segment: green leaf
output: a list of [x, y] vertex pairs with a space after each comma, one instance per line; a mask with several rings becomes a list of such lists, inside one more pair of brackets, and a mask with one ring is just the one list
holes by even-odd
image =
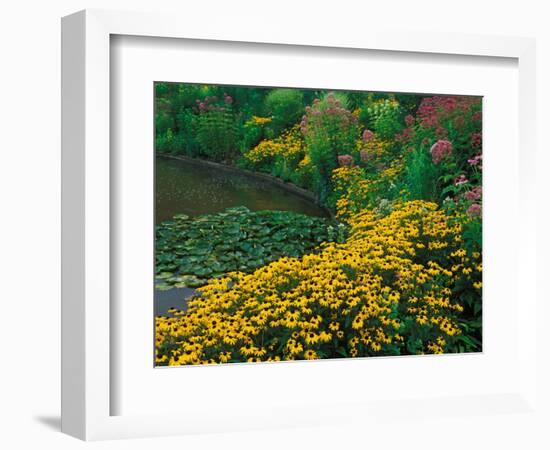
[[329, 227], [334, 232], [334, 224], [331, 220], [303, 215], [285, 211], [267, 211], [253, 212], [243, 207], [235, 207], [216, 214], [209, 214], [192, 218], [180, 214], [172, 220], [163, 222], [156, 227], [156, 262], [155, 271], [165, 285], [191, 286], [195, 287], [206, 283], [207, 279], [235, 270], [250, 272], [263, 265], [284, 256], [298, 257], [316, 248], [320, 242], [329, 241]]

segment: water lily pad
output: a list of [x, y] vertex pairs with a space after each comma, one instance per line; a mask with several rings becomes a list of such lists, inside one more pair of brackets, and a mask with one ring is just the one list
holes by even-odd
[[321, 242], [330, 240], [334, 223], [328, 219], [307, 216], [285, 211], [268, 211], [252, 212], [244, 207], [235, 207], [216, 214], [210, 214], [192, 218], [182, 214], [175, 216], [173, 220], [163, 222], [156, 227], [156, 271], [160, 289], [165, 289], [170, 286], [183, 287], [196, 287], [204, 285], [211, 278], [218, 277], [228, 272], [240, 270], [246, 272], [250, 272], [283, 256], [300, 256], [314, 249]]
[[165, 279], [169, 278], [173, 276], [173, 273], [171, 272], [161, 272], [155, 276], [157, 277], [155, 278], [160, 279]]
[[166, 284], [157, 284], [156, 286], [155, 284], [155, 289], [162, 291], [166, 291], [172, 289], [174, 286]]

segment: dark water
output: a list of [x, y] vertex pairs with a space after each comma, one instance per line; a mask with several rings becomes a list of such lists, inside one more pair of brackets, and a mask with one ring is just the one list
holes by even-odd
[[167, 311], [171, 308], [174, 307], [180, 310], [187, 311], [187, 304], [186, 300], [194, 295], [197, 291], [191, 288], [174, 288], [166, 291], [155, 290], [155, 315], [168, 315]]
[[[266, 180], [258, 179], [227, 170], [213, 168], [179, 160], [157, 157], [155, 172], [156, 194], [155, 217], [156, 223], [170, 219], [177, 214], [195, 215], [220, 212], [229, 207], [244, 206], [254, 211], [263, 210], [286, 210], [313, 216], [327, 217], [326, 211], [308, 200]], [[186, 310], [186, 299], [192, 296], [195, 290], [187, 288], [176, 288], [165, 291], [155, 290], [155, 315], [164, 315], [170, 307]]]
[[156, 222], [170, 219], [176, 214], [186, 214], [192, 216], [208, 213], [220, 212], [229, 207], [244, 206], [254, 211], [263, 210], [286, 210], [314, 216], [327, 217], [326, 211], [302, 197], [266, 180], [258, 179], [226, 170], [208, 167], [179, 160], [157, 157], [155, 170], [156, 180]]

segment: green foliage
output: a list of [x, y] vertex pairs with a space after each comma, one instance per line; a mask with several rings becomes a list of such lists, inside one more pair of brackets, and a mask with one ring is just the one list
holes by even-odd
[[179, 132], [176, 138], [175, 146], [172, 151], [174, 154], [184, 154], [193, 157], [199, 155], [199, 144], [197, 140], [197, 131], [198, 121], [197, 116], [187, 109], [185, 109], [177, 114], [177, 121], [179, 125]]
[[350, 91], [345, 93], [347, 100], [347, 105], [348, 109], [353, 110], [361, 108], [363, 104], [367, 101], [372, 94], [368, 92], [354, 91]]
[[236, 154], [238, 146], [238, 130], [232, 112], [226, 109], [215, 110], [207, 111], [200, 114], [198, 119], [197, 134], [196, 138], [199, 145], [201, 154], [213, 160], [218, 161], [230, 160]]
[[162, 222], [156, 229], [156, 268], [157, 288], [166, 289], [173, 287], [197, 287], [205, 284], [208, 278], [216, 277], [232, 271], [240, 271], [249, 272], [283, 256], [298, 257], [311, 250], [324, 241], [343, 241], [345, 237], [345, 227], [334, 224], [331, 220], [284, 211], [266, 211], [252, 212], [244, 207], [227, 208], [223, 213], [204, 215], [192, 218], [185, 215], [177, 215], [171, 220]]
[[434, 165], [432, 161], [428, 149], [420, 146], [414, 149], [407, 155], [404, 175], [403, 184], [407, 191], [409, 199], [416, 199], [430, 201], [437, 201], [439, 194], [439, 186], [438, 181], [440, 174], [438, 166]]
[[331, 194], [332, 188], [330, 179], [330, 175], [334, 169], [338, 167], [337, 160], [337, 154], [335, 149], [330, 144], [329, 139], [322, 139], [321, 135], [316, 135], [308, 141], [308, 151], [314, 167], [313, 178], [313, 184], [321, 202], [325, 203]]
[[260, 123], [253, 118], [248, 120], [243, 124], [242, 129], [241, 153], [244, 153], [255, 146], [263, 139], [265, 134], [264, 131], [265, 125], [264, 123]]
[[403, 127], [402, 117], [402, 109], [400, 105], [396, 100], [386, 98], [386, 99], [369, 104], [365, 109], [368, 120], [368, 127], [373, 130], [379, 138], [386, 140], [387, 139], [393, 139], [397, 133], [401, 131]]
[[243, 117], [244, 122], [253, 115], [260, 116], [265, 113], [264, 106], [265, 98], [271, 90], [270, 88], [253, 87], [243, 86], [217, 86], [217, 91], [215, 95], [220, 97], [224, 94], [230, 95], [233, 99], [233, 107], [235, 111], [239, 111]]
[[283, 130], [296, 123], [302, 115], [304, 106], [303, 101], [303, 95], [300, 89], [291, 89], [284, 88], [271, 90], [265, 100], [266, 112], [272, 116], [271, 128], [274, 134], [278, 134]]
[[240, 167], [267, 173], [271, 175], [296, 184], [307, 189], [312, 189], [311, 181], [312, 167], [305, 155], [304, 139], [297, 125], [281, 134], [278, 138], [273, 140], [265, 139], [252, 149], [245, 151], [239, 163]]
[[155, 147], [158, 152], [164, 153], [168, 153], [172, 151], [174, 144], [174, 138], [173, 133], [171, 128], [167, 128], [163, 133], [157, 133], [155, 140]]
[[289, 178], [292, 183], [305, 189], [312, 191], [314, 190], [314, 181], [313, 183], [314, 173], [313, 166], [310, 164], [303, 164], [297, 166], [290, 174]]
[[311, 160], [314, 169], [313, 174], [313, 183], [321, 202], [325, 203], [329, 197], [332, 190], [332, 184], [331, 179], [333, 170], [338, 167], [338, 156], [355, 153], [356, 141], [359, 135], [359, 130], [355, 117], [342, 105], [341, 101], [347, 102], [347, 98], [340, 93], [336, 94], [329, 93], [320, 100], [316, 100], [310, 108], [306, 109], [306, 115], [302, 122], [302, 130], [304, 131], [308, 154]]
[[421, 101], [424, 96], [415, 94], [394, 94], [395, 99], [399, 104], [402, 110], [403, 114], [408, 114], [415, 115], [419, 105]]
[[[409, 129], [411, 133], [399, 143], [402, 149], [415, 149], [413, 157], [408, 159], [407, 172], [409, 176], [406, 180], [405, 187], [413, 194], [414, 198], [426, 198], [419, 195], [427, 195], [429, 182], [433, 185], [433, 192], [428, 196], [439, 203], [447, 198], [456, 198], [456, 206], [466, 209], [471, 203], [459, 201], [459, 197], [467, 191], [481, 184], [481, 160], [473, 164], [469, 163], [481, 153], [481, 101], [473, 97], [442, 97], [436, 96], [423, 98], [418, 111], [418, 115]], [[452, 149], [449, 155], [438, 162], [433, 159], [430, 153], [432, 146], [442, 139], [451, 143]], [[462, 184], [455, 183], [459, 177], [463, 177], [466, 182]], [[422, 183], [422, 173], [426, 173], [428, 178]], [[416, 186], [420, 182], [420, 188]], [[422, 155], [417, 154], [422, 151]], [[429, 168], [430, 163], [433, 167]]]
[[324, 93], [321, 97], [321, 104], [326, 107], [330, 107], [332, 102], [331, 98], [341, 107], [345, 109], [350, 109], [350, 96], [346, 92], [338, 91], [331, 91]]

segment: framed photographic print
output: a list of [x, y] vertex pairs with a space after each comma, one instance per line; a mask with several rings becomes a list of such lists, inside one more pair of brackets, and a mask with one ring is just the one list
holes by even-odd
[[[533, 168], [534, 44], [530, 39], [374, 32], [328, 37], [314, 26], [306, 35], [247, 31], [246, 27], [223, 27], [211, 32], [166, 15], [85, 11], [63, 18], [63, 431], [85, 440], [378, 420], [394, 421], [397, 401], [410, 416], [434, 407], [444, 415], [491, 415], [506, 410], [528, 415], [535, 397], [536, 353], [526, 343], [537, 339], [528, 314], [535, 306], [530, 172]], [[533, 289], [519, 297], [518, 283]]]
[[156, 82], [155, 88], [155, 189], [156, 365], [167, 366], [237, 362], [268, 362], [319, 359], [476, 352], [482, 351], [482, 97], [189, 84]]

